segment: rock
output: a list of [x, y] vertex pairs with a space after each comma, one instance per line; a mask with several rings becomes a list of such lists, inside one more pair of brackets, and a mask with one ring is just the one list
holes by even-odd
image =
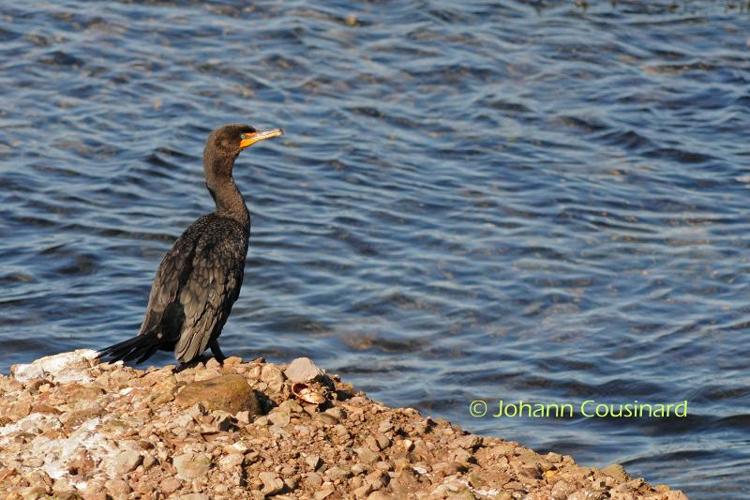
[[259, 477], [263, 483], [263, 487], [261, 491], [266, 495], [273, 495], [280, 492], [284, 489], [285, 485], [283, 481], [279, 478], [277, 474], [272, 472], [260, 472]]
[[86, 386], [79, 383], [71, 383], [62, 385], [61, 392], [67, 405], [87, 401], [94, 401], [102, 395], [105, 391], [99, 387], [91, 386]]
[[261, 407], [256, 394], [242, 375], [230, 374], [188, 384], [177, 394], [175, 401], [180, 407], [188, 407], [196, 403], [200, 403], [209, 410], [221, 410], [233, 414], [242, 411], [247, 411], [253, 416], [261, 414]]
[[379, 459], [379, 455], [371, 450], [365, 447], [361, 447], [354, 450], [357, 454], [360, 460], [364, 463], [370, 465], [378, 461]]
[[393, 425], [391, 421], [389, 420], [384, 420], [379, 424], [378, 428], [378, 432], [383, 433], [389, 432], [393, 429]]
[[320, 417], [328, 417], [328, 422], [334, 424], [338, 423], [346, 418], [346, 413], [341, 408], [337, 407], [333, 407], [326, 410]]
[[552, 499], [557, 500], [565, 500], [575, 491], [575, 487], [570, 484], [564, 480], [558, 480], [554, 485], [551, 491], [551, 495]]
[[360, 463], [356, 463], [351, 467], [351, 471], [353, 475], [359, 475], [365, 472], [367, 469], [365, 466]]
[[13, 421], [17, 421], [27, 416], [31, 413], [32, 406], [30, 401], [18, 401], [10, 404], [10, 407], [5, 411], [3, 416], [9, 417]]
[[321, 456], [315, 455], [308, 455], [305, 460], [305, 461], [310, 468], [314, 471], [318, 469], [318, 468], [322, 466], [323, 462], [320, 457]]
[[413, 441], [408, 439], [405, 439], [400, 442], [405, 450], [405, 451], [409, 452], [413, 450], [414, 449], [414, 445]]
[[323, 482], [322, 477], [318, 472], [312, 472], [306, 475], [305, 483], [308, 484], [311, 489], [316, 489], [321, 486]]
[[[592, 498], [686, 500], [682, 493], [646, 483], [643, 479], [629, 480], [620, 467], [597, 469], [577, 466], [571, 457], [549, 453], [543, 456], [512, 442], [473, 436], [445, 421], [423, 418], [416, 410], [391, 408], [375, 402], [334, 377], [308, 383], [309, 387], [326, 387], [328, 398], [324, 407], [301, 400], [291, 383], [278, 366], [257, 362], [237, 363], [197, 365], [175, 373], [173, 367], [139, 370], [118, 364], [82, 364], [79, 371], [92, 379], [58, 383], [37, 366], [45, 378], [31, 378], [24, 382], [0, 374], [0, 497], [16, 500], [47, 497], [95, 500], [154, 497], [192, 500], [245, 498], [290, 500], [294, 498], [353, 499], [417, 498], [454, 499], [493, 498], [501, 500], [588, 499]], [[264, 403], [276, 408], [264, 417], [242, 407], [249, 393], [258, 407], [252, 386], [266, 392]]]
[[284, 373], [289, 380], [293, 382], [302, 383], [314, 380], [317, 377], [325, 373], [313, 363], [313, 361], [306, 357], [301, 357], [293, 360], [288, 366]]
[[85, 409], [69, 412], [62, 415], [60, 419], [66, 432], [70, 433], [81, 425], [102, 415], [105, 411], [105, 409], [96, 403], [93, 405]]
[[174, 392], [176, 388], [176, 383], [170, 383], [172, 384], [165, 383], [160, 385], [156, 387], [155, 392], [151, 395], [150, 400], [152, 404], [158, 407], [174, 400], [175, 398]]
[[382, 492], [380, 491], [373, 491], [367, 498], [367, 500], [392, 500], [393, 496]]
[[383, 450], [387, 448], [391, 445], [391, 440], [386, 436], [382, 434], [375, 435], [375, 439], [380, 450]]
[[[360, 498], [366, 498], [373, 490], [371, 485], [369, 484], [364, 484], [354, 490], [354, 497], [359, 499]], [[443, 497], [438, 497], [441, 498], [445, 498]]]
[[33, 485], [42, 486], [48, 494], [52, 491], [53, 481], [51, 477], [43, 470], [35, 470], [27, 476], [28, 481]]
[[389, 475], [382, 471], [375, 471], [365, 476], [365, 484], [369, 484], [372, 491], [378, 490], [384, 487], [389, 483], [390, 479]]
[[626, 472], [623, 466], [619, 464], [612, 464], [600, 469], [602, 473], [606, 474], [619, 481], [626, 482], [630, 480], [630, 478]]
[[284, 376], [280, 369], [273, 365], [264, 365], [261, 370], [260, 378], [262, 382], [266, 383], [270, 392], [276, 393], [280, 392], [284, 382]]
[[212, 460], [207, 455], [200, 453], [196, 454], [192, 453], [187, 453], [174, 457], [173, 464], [177, 472], [177, 476], [181, 479], [190, 481], [194, 479], [201, 478], [207, 474]]
[[160, 486], [160, 491], [166, 495], [170, 495], [179, 489], [181, 485], [180, 481], [174, 477], [168, 477], [161, 481]]
[[87, 382], [92, 379], [88, 372], [88, 368], [98, 364], [97, 352], [89, 349], [81, 349], [71, 352], [67, 352], [40, 358], [29, 364], [19, 364], [11, 366], [11, 375], [18, 381], [24, 382], [39, 378], [49, 379], [59, 383], [63, 383], [76, 381]]
[[317, 500], [322, 500], [328, 497], [332, 494], [334, 493], [335, 489], [332, 485], [328, 485], [322, 488], [314, 494], [314, 499]]
[[226, 367], [240, 365], [242, 362], [242, 358], [237, 356], [230, 356], [224, 360], [224, 366], [228, 366]]
[[146, 454], [143, 459], [143, 460], [142, 464], [145, 470], [147, 470], [158, 463], [157, 459], [152, 455], [150, 454]]
[[238, 420], [235, 418], [229, 414], [216, 415], [219, 412], [214, 412], [216, 418], [213, 424], [213, 430], [220, 432], [225, 432], [237, 429]]
[[278, 408], [271, 412], [267, 416], [269, 421], [274, 425], [279, 427], [283, 427], [287, 426], [290, 422], [290, 414]]
[[292, 399], [289, 399], [280, 404], [278, 408], [289, 413], [299, 413], [303, 411], [303, 408], [297, 402]]
[[244, 459], [243, 455], [236, 453], [230, 454], [223, 457], [219, 460], [219, 467], [222, 469], [227, 470], [241, 465]]
[[329, 479], [335, 483], [337, 481], [341, 481], [348, 478], [352, 476], [351, 472], [345, 470], [337, 466], [334, 466], [326, 470], [325, 474]]
[[121, 479], [111, 479], [105, 482], [105, 487], [107, 491], [112, 497], [117, 498], [121, 498], [125, 497], [132, 491], [128, 483]]
[[114, 470], [117, 475], [124, 475], [134, 470], [142, 462], [143, 458], [141, 454], [134, 450], [126, 450], [119, 453], [115, 459], [114, 464]]
[[473, 435], [469, 434], [455, 440], [454, 444], [462, 448], [473, 451], [482, 445], [482, 440], [481, 436]]

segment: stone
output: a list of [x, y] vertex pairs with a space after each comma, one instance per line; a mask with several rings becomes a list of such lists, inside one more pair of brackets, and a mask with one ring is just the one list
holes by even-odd
[[303, 408], [296, 402], [292, 398], [281, 403], [278, 408], [289, 413], [298, 413], [303, 411]]
[[112, 497], [116, 498], [120, 498], [125, 497], [132, 491], [128, 483], [121, 479], [110, 479], [105, 482], [105, 487], [107, 491]]
[[373, 491], [367, 498], [367, 500], [390, 500], [394, 497], [393, 496], [380, 491]]
[[359, 475], [365, 472], [367, 469], [365, 466], [359, 463], [355, 463], [351, 468], [351, 472], [355, 475]]
[[158, 463], [157, 458], [150, 454], [146, 454], [143, 459], [143, 460], [142, 464], [145, 470], [147, 470]]
[[317, 470], [323, 463], [319, 455], [308, 455], [305, 460], [305, 461], [309, 467], [313, 470]]
[[230, 356], [224, 360], [224, 366], [234, 366], [238, 365], [242, 363], [242, 358], [237, 356]]
[[104, 413], [104, 408], [96, 403], [90, 407], [80, 410], [70, 412], [62, 415], [60, 419], [66, 432], [71, 432], [79, 426], [84, 423], [98, 417]]
[[219, 460], [219, 467], [224, 470], [231, 469], [238, 466], [242, 464], [244, 457], [238, 453], [230, 454], [223, 457]]
[[126, 450], [119, 453], [114, 460], [114, 470], [117, 475], [124, 475], [134, 470], [142, 462], [143, 458], [141, 454], [134, 450]]
[[221, 410], [231, 414], [235, 414], [241, 411], [247, 411], [253, 416], [261, 414], [261, 407], [256, 394], [243, 376], [235, 374], [228, 374], [202, 381], [188, 383], [177, 395], [175, 400], [178, 405], [185, 408], [200, 402], [207, 410]]
[[279, 477], [276, 473], [272, 472], [260, 472], [259, 477], [263, 483], [263, 487], [261, 491], [266, 495], [273, 495], [280, 492], [284, 489], [285, 485], [283, 481]]
[[379, 460], [379, 455], [371, 450], [365, 447], [361, 447], [354, 450], [357, 454], [362, 462], [369, 465], [373, 464]]
[[322, 500], [328, 497], [332, 494], [334, 493], [335, 489], [332, 485], [328, 484], [330, 485], [325, 486], [318, 491], [314, 494], [314, 499], [317, 500]]
[[284, 382], [284, 376], [280, 369], [273, 365], [264, 365], [261, 371], [260, 377], [261, 381], [267, 384], [269, 390], [274, 393], [280, 392]]
[[61, 383], [78, 381], [87, 383], [91, 378], [88, 373], [88, 368], [98, 364], [98, 352], [88, 349], [81, 349], [71, 352], [66, 352], [40, 358], [29, 364], [12, 365], [10, 370], [11, 374], [16, 380], [24, 382], [39, 378], [49, 379]]
[[104, 390], [95, 386], [86, 386], [79, 383], [63, 384], [61, 391], [67, 405], [68, 404], [72, 404], [84, 401], [90, 401], [95, 400], [103, 394]]
[[[630, 480], [619, 465], [597, 469], [577, 466], [571, 457], [550, 453], [541, 455], [510, 441], [473, 436], [445, 421], [424, 418], [415, 409], [386, 407], [349, 388], [336, 377], [316, 380], [308, 385], [326, 387], [330, 398], [325, 406], [307, 404], [294, 389], [296, 383], [288, 382], [278, 365], [239, 362], [232, 366], [200, 365], [175, 373], [173, 367], [141, 370], [117, 364], [84, 365], [81, 370], [91, 381], [56, 382], [46, 376], [22, 382], [0, 374], [0, 497], [15, 500], [49, 498], [95, 500], [138, 498], [202, 500], [244, 498], [260, 500], [306, 498], [339, 499], [433, 498], [459, 500], [477, 498], [543, 500], [589, 500], [593, 498], [686, 500], [685, 496], [664, 486], [647, 484], [644, 479]], [[251, 387], [268, 393], [252, 392], [275, 410], [261, 418], [242, 408], [235, 412], [228, 403], [215, 410], [210, 402], [226, 384], [228, 375], [239, 375], [235, 382], [246, 396]], [[160, 392], [184, 395], [172, 404]], [[278, 386], [281, 392], [266, 389]]]
[[194, 479], [201, 478], [207, 474], [212, 460], [205, 454], [201, 453], [185, 453], [174, 458], [173, 464], [177, 472], [177, 476], [181, 479], [190, 481]]
[[338, 423], [346, 418], [346, 413], [342, 409], [337, 407], [333, 407], [326, 410], [320, 417], [329, 417], [332, 419], [331, 423]]
[[[368, 483], [367, 483], [355, 489], [353, 493], [355, 498], [365, 498], [373, 491], [372, 486]], [[445, 497], [441, 497], [439, 498], [443, 498]]]
[[316, 366], [312, 360], [306, 357], [301, 357], [295, 359], [289, 364], [284, 373], [290, 381], [300, 383], [311, 381], [324, 373], [321, 369]]
[[380, 450], [383, 450], [387, 448], [391, 445], [391, 440], [386, 436], [382, 434], [379, 434], [375, 436], [376, 441]]
[[161, 481], [160, 486], [160, 491], [166, 495], [170, 495], [176, 491], [181, 487], [181, 483], [177, 478], [173, 477], [168, 477]]
[[319, 488], [323, 482], [322, 478], [320, 474], [316, 472], [312, 472], [306, 475], [305, 483], [311, 488], [315, 489]]
[[374, 471], [365, 477], [365, 484], [369, 484], [372, 491], [378, 490], [384, 487], [389, 483], [390, 479], [389, 475], [382, 471]]
[[269, 421], [274, 425], [279, 427], [283, 427], [287, 426], [290, 422], [290, 414], [280, 409], [276, 409], [267, 415]]
[[611, 464], [601, 469], [602, 473], [606, 474], [615, 479], [622, 482], [626, 482], [631, 479], [626, 472], [623, 466], [619, 464]]
[[342, 481], [352, 476], [352, 473], [337, 466], [333, 466], [326, 470], [325, 474], [330, 480], [334, 482], [338, 481]]

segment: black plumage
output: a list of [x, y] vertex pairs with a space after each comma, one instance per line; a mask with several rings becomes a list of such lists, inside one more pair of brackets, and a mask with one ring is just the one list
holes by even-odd
[[235, 160], [242, 150], [261, 140], [282, 135], [280, 128], [259, 133], [248, 125], [226, 125], [211, 133], [206, 144], [203, 161], [206, 185], [216, 204], [215, 211], [196, 220], [180, 237], [162, 260], [152, 286], [144, 319], [139, 334], [132, 338], [103, 349], [98, 355], [110, 361], [118, 360], [143, 362], [158, 350], [174, 350], [176, 358], [181, 364], [191, 363], [209, 347], [217, 359], [223, 362], [224, 356], [219, 347], [218, 338], [241, 289], [250, 232], [250, 215], [244, 200], [233, 179], [232, 172]]

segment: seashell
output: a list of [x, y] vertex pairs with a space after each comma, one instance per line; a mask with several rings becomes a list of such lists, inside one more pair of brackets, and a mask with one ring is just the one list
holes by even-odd
[[292, 392], [296, 397], [305, 402], [318, 405], [326, 401], [325, 395], [321, 394], [320, 389], [316, 390], [305, 383], [296, 383], [292, 385]]

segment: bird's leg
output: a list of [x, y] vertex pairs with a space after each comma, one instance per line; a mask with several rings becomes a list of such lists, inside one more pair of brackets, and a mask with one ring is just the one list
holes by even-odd
[[187, 362], [180, 362], [178, 366], [175, 368], [174, 373], [178, 373], [186, 369], [194, 367], [202, 362], [204, 363], [210, 358], [206, 355], [202, 355], [192, 360]]
[[210, 340], [209, 346], [215, 358], [219, 363], [223, 363], [226, 357], [220, 348], [217, 339]]
[[180, 372], [192, 366], [190, 363], [180, 363], [174, 370], [174, 372], [175, 374]]

